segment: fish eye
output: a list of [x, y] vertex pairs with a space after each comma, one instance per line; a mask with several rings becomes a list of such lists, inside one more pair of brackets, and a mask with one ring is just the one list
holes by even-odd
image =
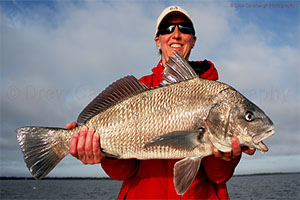
[[246, 111], [245, 116], [244, 116], [246, 121], [250, 122], [254, 120], [255, 118], [254, 113], [250, 111]]

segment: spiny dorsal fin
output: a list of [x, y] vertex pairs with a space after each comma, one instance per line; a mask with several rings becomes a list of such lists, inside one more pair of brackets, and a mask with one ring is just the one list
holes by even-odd
[[174, 52], [175, 58], [171, 57], [169, 57], [169, 59], [166, 64], [167, 65], [164, 70], [162, 80], [163, 81], [159, 84], [162, 86], [169, 85], [173, 83], [182, 82], [180, 81], [190, 80], [198, 77], [196, 73], [193, 69], [181, 54], [176, 51]]
[[96, 115], [103, 111], [128, 97], [134, 96], [135, 95], [141, 92], [149, 89], [147, 86], [140, 82], [133, 76], [127, 76], [125, 77], [120, 79], [113, 83], [109, 86], [88, 104], [85, 108], [79, 115], [77, 121], [79, 123], [84, 123]]

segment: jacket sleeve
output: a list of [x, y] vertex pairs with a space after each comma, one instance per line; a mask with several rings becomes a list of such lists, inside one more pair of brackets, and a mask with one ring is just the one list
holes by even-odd
[[135, 175], [137, 172], [139, 165], [139, 161], [135, 159], [117, 159], [106, 157], [105, 158], [101, 160], [101, 163], [102, 167], [107, 174], [107, 175], [113, 179], [122, 181], [123, 180], [127, 179]]
[[212, 155], [213, 156], [208, 156], [203, 158], [202, 161], [202, 169], [208, 178], [213, 182], [217, 184], [219, 184], [227, 182], [232, 176], [235, 168], [239, 162], [239, 161], [241, 157], [238, 158], [231, 161], [225, 161]]

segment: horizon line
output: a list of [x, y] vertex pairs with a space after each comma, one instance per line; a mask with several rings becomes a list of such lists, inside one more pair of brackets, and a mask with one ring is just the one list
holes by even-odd
[[[72, 180], [79, 179], [92, 179], [113, 180], [115, 180], [109, 177], [47, 177], [40, 179], [35, 179], [34, 177], [18, 176], [1, 176], [0, 179], [1, 180], [16, 179], [35, 180], [39, 180], [56, 179], [74, 179]], [[261, 173], [243, 174], [234, 174], [233, 177], [240, 176], [256, 176], [269, 175], [273, 175], [290, 174], [300, 174], [300, 171], [296, 172], [279, 172]]]

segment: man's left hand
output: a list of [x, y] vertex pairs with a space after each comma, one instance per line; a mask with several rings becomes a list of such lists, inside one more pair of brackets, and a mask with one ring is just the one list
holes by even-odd
[[241, 156], [242, 152], [243, 152], [249, 155], [253, 155], [255, 153], [255, 149], [254, 148], [246, 147], [241, 147], [240, 143], [237, 137], [233, 137], [231, 140], [232, 144], [232, 151], [230, 152], [222, 152], [217, 149], [218, 148], [213, 147], [213, 152], [214, 156], [224, 160], [226, 161], [230, 161], [234, 159], [238, 159]]

